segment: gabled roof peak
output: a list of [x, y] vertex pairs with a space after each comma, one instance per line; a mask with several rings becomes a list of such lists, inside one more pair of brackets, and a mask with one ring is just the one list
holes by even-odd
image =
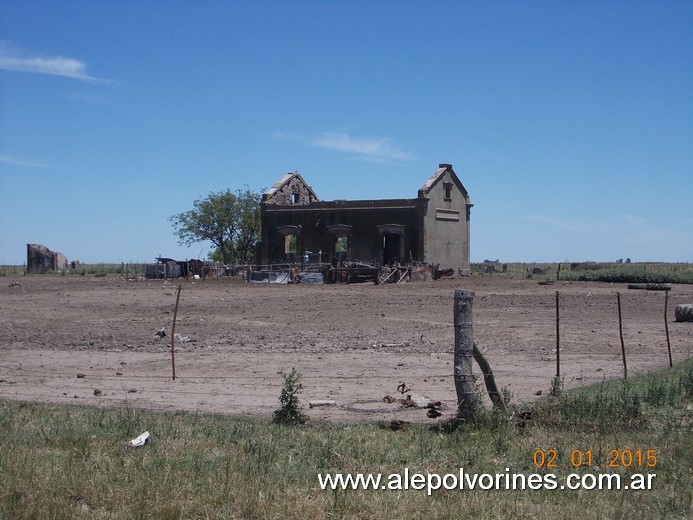
[[454, 171], [451, 164], [447, 163], [440, 163], [438, 168], [431, 178], [429, 178], [423, 186], [418, 190], [418, 196], [427, 198], [428, 195], [435, 186], [443, 179], [448, 178], [450, 182], [456, 185], [460, 192], [468, 199], [468, 192]]
[[319, 201], [318, 197], [309, 185], [305, 181], [298, 172], [286, 173], [281, 179], [263, 193], [262, 198], [262, 202], [274, 204], [278, 204], [295, 205], [293, 204], [303, 205]]

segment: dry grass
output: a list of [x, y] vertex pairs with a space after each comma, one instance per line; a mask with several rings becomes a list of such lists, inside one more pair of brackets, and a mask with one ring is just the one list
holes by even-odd
[[[159, 413], [125, 408], [113, 410], [0, 401], [0, 518], [369, 518], [459, 518], [461, 514], [474, 518], [558, 518], [570, 515], [582, 518], [684, 518], [690, 513], [693, 497], [690, 485], [693, 462], [690, 413], [692, 392], [693, 364], [689, 361], [659, 375], [630, 380], [626, 393], [619, 382], [564, 393], [539, 402], [534, 409], [515, 405], [507, 414], [485, 410], [478, 424], [445, 431], [421, 425], [409, 425], [395, 432], [386, 424], [344, 424], [309, 423], [302, 426], [285, 426], [265, 420], [184, 413]], [[595, 467], [577, 469], [578, 473], [602, 471], [611, 449], [657, 449], [657, 467], [615, 469], [625, 475], [640, 471], [657, 473], [653, 491], [483, 490], [437, 490], [429, 497], [424, 490], [320, 490], [316, 475], [329, 472], [411, 473], [457, 473], [462, 466], [468, 473], [542, 473], [550, 470], [533, 465], [533, 454], [536, 449], [557, 449], [560, 467], [550, 469], [561, 479], [574, 471], [568, 460], [571, 450], [593, 450]], [[125, 443], [148, 429], [155, 441], [137, 449], [126, 448]], [[532, 420], [518, 418], [519, 411], [532, 411]]]

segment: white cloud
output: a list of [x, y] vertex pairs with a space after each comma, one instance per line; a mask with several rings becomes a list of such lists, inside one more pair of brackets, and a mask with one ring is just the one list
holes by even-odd
[[295, 134], [289, 134], [281, 132], [274, 132], [273, 138], [284, 141], [293, 141], [335, 151], [354, 154], [359, 159], [381, 162], [387, 162], [393, 160], [409, 160], [414, 157], [395, 146], [391, 138], [383, 137], [354, 137], [346, 133], [330, 132], [324, 132], [316, 137], [308, 137]]
[[3, 154], [0, 154], [0, 164], [4, 164], [12, 166], [26, 167], [29, 168], [45, 168], [50, 167], [46, 164], [45, 164], [29, 160], [18, 158]]
[[326, 132], [317, 138], [311, 141], [311, 145], [338, 151], [354, 153], [362, 158], [374, 160], [408, 160], [412, 158], [408, 153], [402, 151], [392, 144], [391, 138], [357, 137], [353, 137], [345, 133], [334, 133]]
[[86, 73], [86, 64], [76, 59], [59, 56], [27, 56], [12, 48], [3, 43], [0, 47], [0, 69], [10, 71], [44, 74], [61, 76], [85, 81], [98, 82], [104, 82], [109, 80], [100, 79]]

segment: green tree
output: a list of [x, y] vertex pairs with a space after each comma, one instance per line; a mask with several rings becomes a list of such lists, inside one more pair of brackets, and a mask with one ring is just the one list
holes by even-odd
[[252, 258], [255, 242], [260, 238], [260, 203], [261, 193], [252, 191], [246, 187], [232, 192], [228, 190], [217, 193], [211, 193], [205, 198], [194, 201], [192, 210], [180, 213], [169, 218], [173, 225], [181, 245], [189, 245], [197, 242], [210, 241], [216, 249], [209, 256], [226, 264], [233, 263], [246, 263]]

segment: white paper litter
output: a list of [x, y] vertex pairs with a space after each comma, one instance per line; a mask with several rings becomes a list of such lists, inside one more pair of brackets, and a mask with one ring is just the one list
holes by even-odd
[[152, 441], [150, 433], [146, 431], [136, 438], [129, 441], [128, 446], [133, 448], [143, 446], [143, 445]]

